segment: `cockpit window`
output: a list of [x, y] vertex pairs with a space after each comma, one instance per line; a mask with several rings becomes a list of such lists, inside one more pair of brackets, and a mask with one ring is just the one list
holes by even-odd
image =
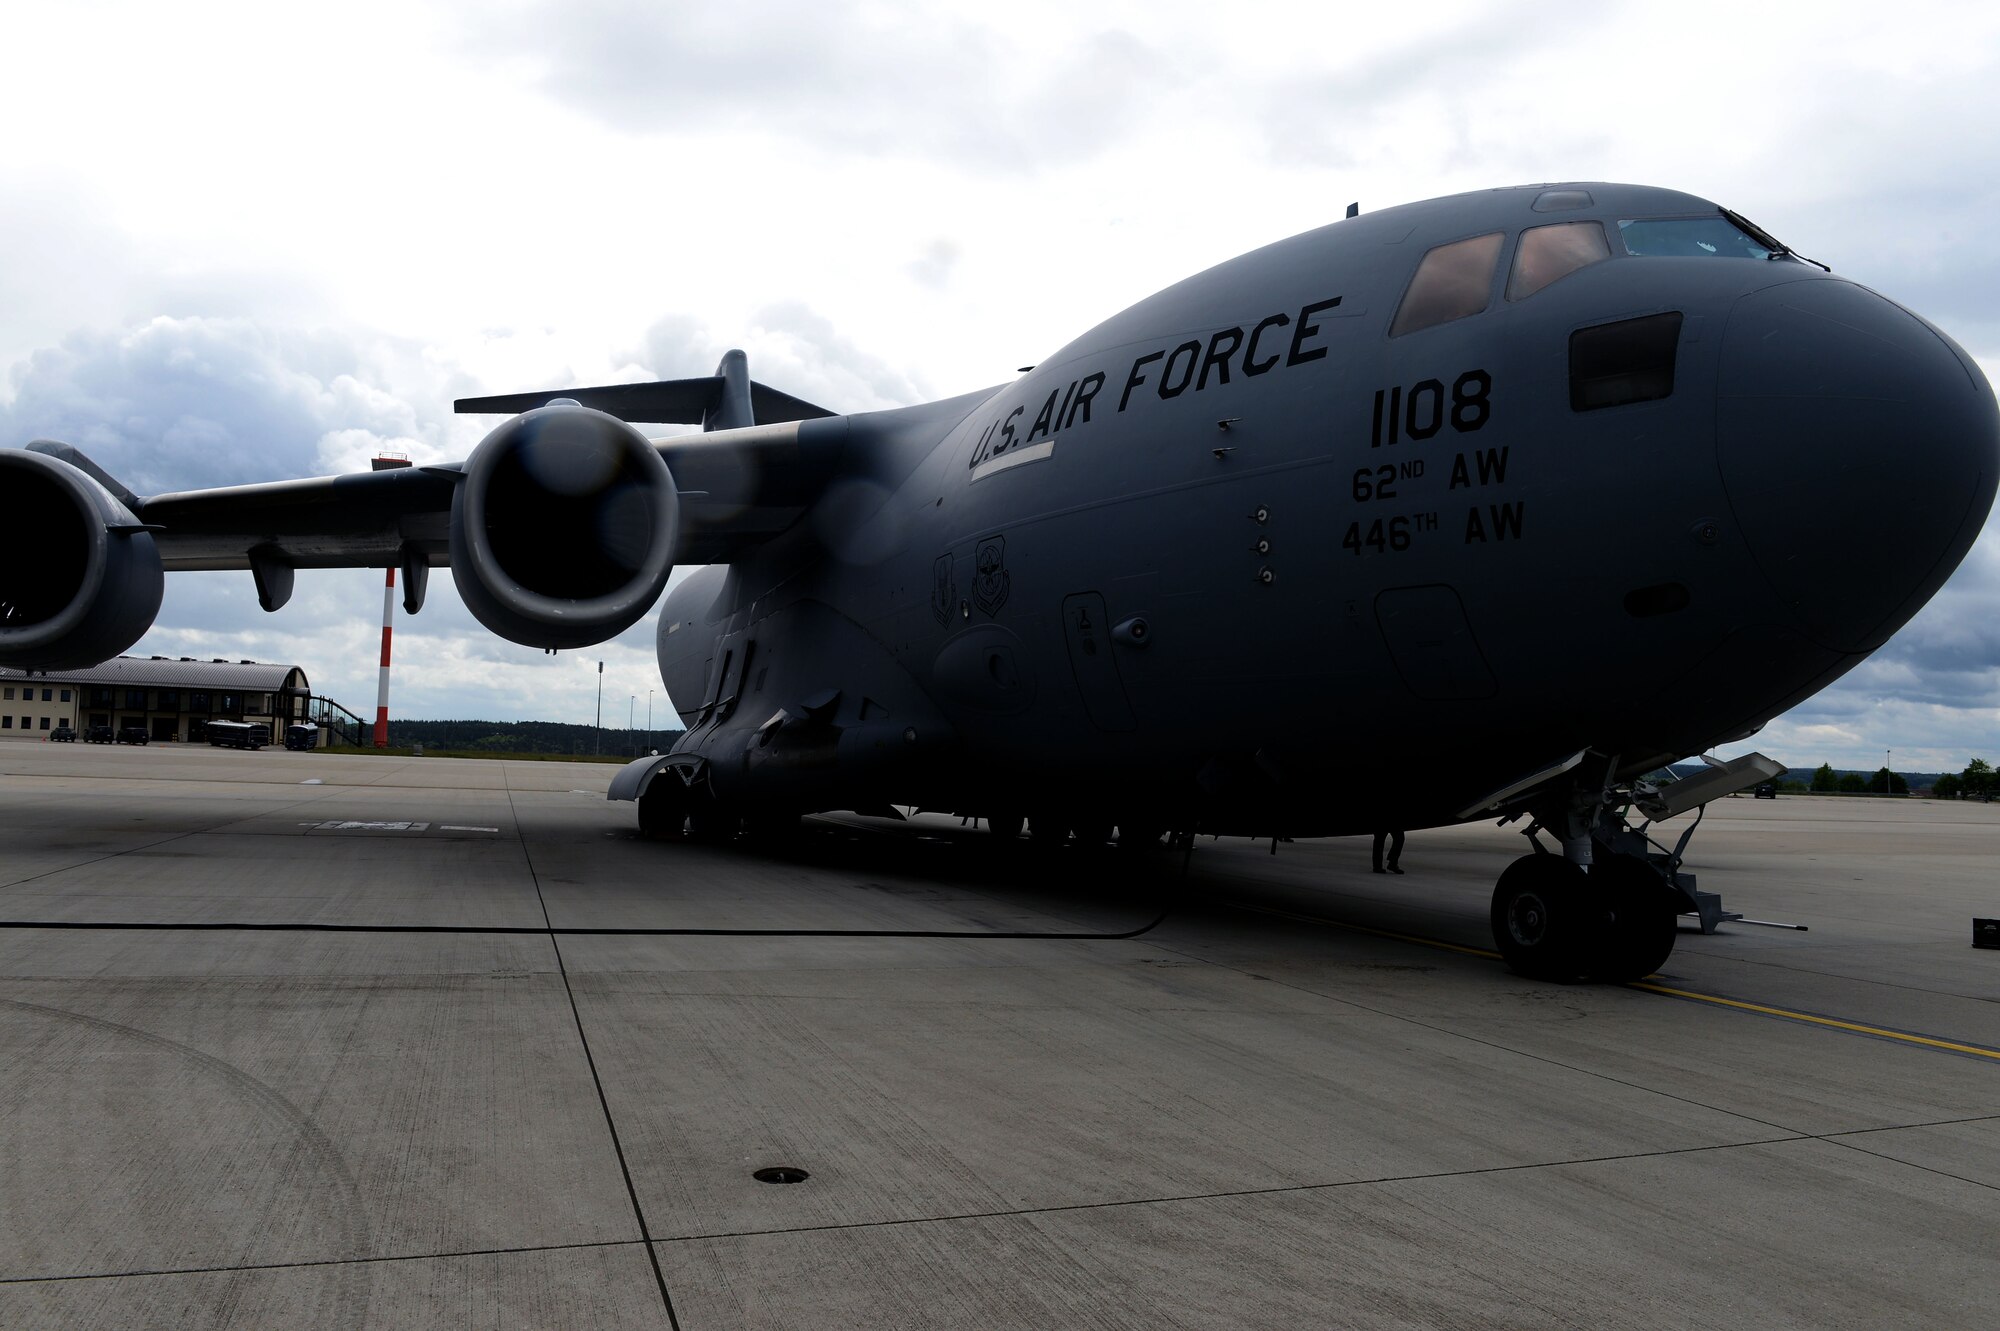
[[1489, 303], [1495, 265], [1504, 234], [1494, 233], [1434, 247], [1423, 257], [1388, 333], [1392, 338], [1483, 312]]
[[1722, 217], [1709, 217], [1621, 220], [1618, 225], [1626, 252], [1636, 256], [1718, 257], [1756, 259], [1770, 259], [1774, 252]]
[[1610, 258], [1610, 251], [1601, 223], [1590, 221], [1540, 226], [1524, 231], [1517, 246], [1506, 292], [1507, 299], [1512, 301], [1526, 298], [1573, 271]]

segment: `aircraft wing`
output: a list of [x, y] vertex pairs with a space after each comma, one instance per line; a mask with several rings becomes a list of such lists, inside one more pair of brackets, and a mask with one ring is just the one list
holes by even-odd
[[[293, 568], [386, 567], [404, 562], [414, 549], [431, 566], [448, 566], [453, 493], [466, 476], [467, 462], [242, 485], [130, 498], [135, 519], [149, 527], [167, 571], [248, 569], [255, 549]], [[727, 562], [791, 526], [823, 489], [841, 458], [845, 418], [829, 418], [811, 441], [801, 440], [798, 423], [649, 441], [651, 449], [668, 465], [677, 494], [678, 518], [672, 561], [687, 564]], [[37, 441], [29, 450], [69, 461], [82, 457], [73, 448]]]
[[[553, 650], [591, 645], [623, 632], [655, 605], [675, 564], [729, 563], [790, 529], [843, 476], [865, 477], [887, 492], [988, 393], [857, 417], [841, 416], [750, 381], [741, 352], [730, 352], [712, 378], [463, 399], [460, 411], [527, 409], [500, 424], [461, 462], [139, 496], [69, 445], [46, 441], [0, 452], [0, 472], [21, 521], [11, 539], [22, 557], [51, 562], [46, 576], [0, 596], [0, 665], [45, 670], [96, 664], [136, 643], [158, 613], [165, 571], [248, 569], [264, 609], [277, 610], [289, 600], [297, 568], [400, 568], [406, 609], [421, 607], [431, 566], [449, 565], [464, 603], [486, 627], [514, 642]], [[702, 432], [653, 439], [631, 421], [664, 417]], [[779, 419], [758, 422], [760, 407]]]
[[[463, 462], [138, 496], [70, 445], [39, 440], [24, 450], [0, 450], [0, 471], [23, 522], [14, 539], [24, 555], [71, 564], [0, 600], [0, 664], [43, 670], [94, 664], [128, 648], [152, 624], [167, 571], [249, 569], [266, 610], [284, 605], [300, 568], [400, 567], [409, 609], [420, 606], [429, 567], [448, 564], [467, 606], [490, 628], [515, 642], [552, 648], [588, 645], [621, 632], [655, 603], [674, 564], [727, 562], [794, 525], [838, 473], [847, 452], [848, 418], [750, 381], [741, 352], [731, 352], [712, 378], [469, 399], [457, 404], [462, 411], [524, 411], [499, 424]], [[702, 426], [700, 434], [651, 440], [631, 423], [636, 418]]]

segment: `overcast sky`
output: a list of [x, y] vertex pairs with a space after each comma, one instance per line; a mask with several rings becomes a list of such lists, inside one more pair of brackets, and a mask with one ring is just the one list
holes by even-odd
[[[1005, 5], [504, 0], [462, 5], [402, 1], [322, 6], [102, 3], [11, 7], [0, 32], [0, 444], [53, 436], [77, 444], [139, 492], [360, 469], [383, 448], [426, 462], [463, 457], [492, 422], [450, 414], [455, 395], [710, 373], [724, 349], [743, 346], [759, 380], [840, 411], [900, 405], [996, 383], [1148, 292], [1234, 254], [1337, 218], [1351, 199], [1370, 209], [1467, 189], [1545, 180], [1615, 179], [1678, 187], [1731, 205], [1796, 247], [1926, 314], [2000, 375], [2000, 10], [1960, 3], [1753, 5], [1012, 3]], [[2000, 553], [1990, 531], [1951, 584], [1887, 649], [1753, 742], [1792, 764], [1951, 769], [2000, 751]], [[441, 575], [421, 616], [398, 622], [395, 714], [589, 721], [602, 658], [606, 720], [670, 716], [652, 659], [650, 618], [603, 648], [547, 657], [479, 630]], [[304, 573], [285, 613], [261, 614], [247, 574], [175, 575], [157, 625], [134, 651], [300, 662], [319, 689], [367, 714], [373, 707], [381, 573]]]

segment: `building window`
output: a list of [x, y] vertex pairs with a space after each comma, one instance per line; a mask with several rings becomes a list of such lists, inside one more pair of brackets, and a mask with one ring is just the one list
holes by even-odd
[[143, 711], [146, 706], [146, 694], [144, 690], [126, 690], [124, 707], [131, 709]]
[[156, 694], [156, 710], [166, 711], [170, 712], [179, 710], [179, 694], [174, 691], [161, 690]]
[[43, 730], [47, 730], [51, 728], [51, 717], [44, 716], [40, 718], [39, 728]]
[[32, 728], [32, 722], [33, 718], [28, 716], [21, 717], [21, 728], [26, 729]]
[[220, 710], [231, 715], [239, 713], [241, 709], [241, 695], [230, 693], [220, 694]]
[[53, 701], [53, 689], [44, 687], [41, 691], [41, 700], [45, 702], [49, 702]]
[[0, 729], [13, 729], [13, 718], [10, 714], [5, 716], [0, 716]]
[[60, 692], [60, 701], [64, 703], [68, 703], [72, 701], [72, 690], [63, 688]]
[[4, 700], [11, 701], [15, 699], [15, 689], [12, 687], [6, 687], [4, 690]]
[[91, 688], [89, 695], [89, 704], [95, 707], [111, 707], [113, 703], [113, 690], [107, 687]]

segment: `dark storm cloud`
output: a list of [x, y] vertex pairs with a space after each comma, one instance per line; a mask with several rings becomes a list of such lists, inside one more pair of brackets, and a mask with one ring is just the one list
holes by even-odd
[[245, 319], [163, 318], [116, 331], [79, 331], [26, 357], [6, 371], [12, 400], [0, 405], [0, 444], [18, 446], [42, 437], [75, 444], [136, 491], [150, 492], [315, 474], [328, 468], [331, 453], [362, 451], [366, 441], [437, 439], [443, 429], [384, 384], [403, 349], [339, 333], [277, 329]]
[[1143, 102], [1174, 81], [1175, 61], [1134, 34], [1101, 30], [1058, 43], [1033, 30], [1024, 43], [938, 10], [886, 8], [870, 12], [775, 0], [758, 0], [727, 6], [665, 5], [634, 7], [608, 0], [530, 4], [480, 21], [480, 34], [467, 42], [477, 54], [526, 62], [548, 95], [623, 130], [640, 133], [752, 127], [824, 147], [1017, 169], [1087, 158], [1132, 129]]

